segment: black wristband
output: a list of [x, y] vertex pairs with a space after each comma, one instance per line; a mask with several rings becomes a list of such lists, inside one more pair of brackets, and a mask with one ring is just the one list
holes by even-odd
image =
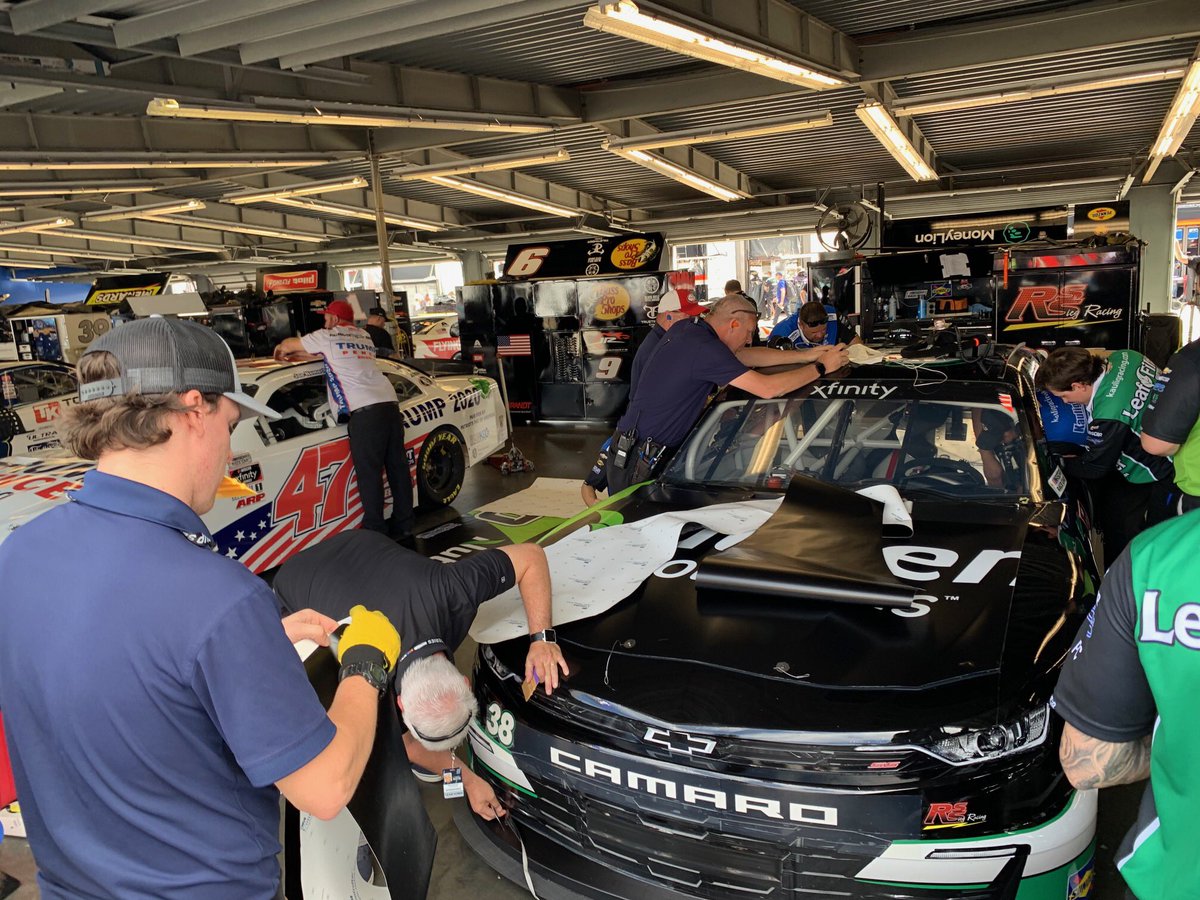
[[827, 372], [826, 368], [822, 362], [818, 360], [813, 363], [818, 372], [819, 376], [825, 376]]
[[347, 649], [340, 660], [342, 666], [361, 663], [372, 663], [388, 669], [388, 662], [385, 654], [378, 648], [364, 644], [360, 644]]

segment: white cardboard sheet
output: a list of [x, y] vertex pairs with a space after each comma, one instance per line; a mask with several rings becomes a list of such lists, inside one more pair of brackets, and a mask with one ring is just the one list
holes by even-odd
[[[690, 510], [668, 512], [632, 523], [574, 532], [546, 549], [553, 587], [553, 621], [556, 626], [603, 613], [634, 592], [647, 577], [675, 556], [681, 530], [688, 523], [696, 523], [719, 534], [730, 536], [721, 542], [723, 550], [750, 536], [769, 519], [783, 501], [779, 499], [721, 504]], [[515, 587], [481, 605], [471, 629], [471, 636], [480, 644], [492, 644], [529, 634], [520, 594]]]

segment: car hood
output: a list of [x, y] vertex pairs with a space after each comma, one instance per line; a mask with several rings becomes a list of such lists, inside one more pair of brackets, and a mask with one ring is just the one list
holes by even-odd
[[[569, 659], [579, 663], [569, 685], [573, 693], [651, 719], [773, 729], [886, 728], [888, 719], [911, 728], [920, 717], [913, 710], [937, 708], [937, 723], [996, 712], [1004, 667], [1020, 672], [1019, 686], [1027, 691], [1031, 669], [1045, 653], [1046, 635], [1062, 624], [1073, 587], [1068, 554], [1038, 530], [1032, 557], [1023, 561], [1035, 508], [1027, 504], [923, 500], [914, 502], [912, 537], [883, 540], [880, 518], [861, 519], [850, 533], [845, 514], [830, 505], [833, 488], [808, 496], [791, 490], [779, 511], [749, 540], [731, 550], [716, 550], [721, 537], [684, 532], [676, 557], [609, 612], [558, 629]], [[695, 498], [655, 488], [622, 510], [626, 521], [695, 504]], [[805, 585], [827, 585], [833, 580], [849, 595], [844, 603], [821, 598]], [[902, 608], [888, 608], [877, 601], [906, 592], [913, 600]], [[1022, 623], [1012, 627], [1019, 563]], [[877, 548], [873, 559], [863, 553], [872, 544]], [[727, 557], [738, 559], [731, 575]], [[800, 586], [780, 592], [779, 583]]]

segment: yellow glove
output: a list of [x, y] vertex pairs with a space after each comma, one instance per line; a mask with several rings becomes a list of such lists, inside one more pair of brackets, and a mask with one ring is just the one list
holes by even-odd
[[[389, 672], [393, 670], [399, 658], [401, 647], [400, 636], [390, 621], [382, 612], [369, 610], [360, 604], [351, 608], [350, 613], [351, 621], [340, 638], [338, 646], [338, 658], [341, 663], [349, 662], [362, 655], [361, 651], [350, 653], [354, 648], [368, 648], [376, 650], [385, 657], [384, 666]], [[352, 659], [347, 660], [348, 653]]]

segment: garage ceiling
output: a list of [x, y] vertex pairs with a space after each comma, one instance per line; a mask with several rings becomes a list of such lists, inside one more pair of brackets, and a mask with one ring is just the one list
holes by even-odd
[[[595, 3], [565, 0], [22, 0], [0, 5], [0, 264], [74, 265], [98, 273], [170, 268], [214, 272], [301, 260], [359, 263], [378, 259], [371, 182], [375, 161], [393, 264], [441, 258], [468, 250], [498, 253], [510, 240], [655, 229], [679, 241], [769, 234], [812, 227], [823, 204], [885, 193], [890, 214], [912, 216], [1114, 198], [1132, 175], [1138, 180], [1200, 39], [1200, 6], [1189, 0], [653, 0], [640, 10], [836, 76], [846, 84], [818, 91], [598, 30], [584, 22]], [[936, 172], [936, 180], [916, 183], [855, 114], [863, 100], [882, 100], [887, 109], [1022, 90], [1032, 98], [896, 117]], [[654, 170], [608, 151], [604, 143], [664, 132], [713, 132], [825, 116], [828, 127], [755, 136], [730, 136], [653, 151], [667, 161]], [[1186, 136], [1179, 154], [1161, 164], [1154, 180], [1182, 186], [1184, 198], [1200, 188], [1183, 180], [1200, 162], [1200, 141]], [[521, 167], [458, 174], [437, 182], [405, 177], [412, 169], [523, 156]], [[696, 189], [696, 175], [748, 196], [727, 202]], [[321, 181], [309, 191], [237, 204], [230, 196], [253, 189], [292, 192]], [[205, 207], [163, 215], [137, 209], [192, 199]], [[560, 150], [570, 157], [539, 163], [528, 160]]]

